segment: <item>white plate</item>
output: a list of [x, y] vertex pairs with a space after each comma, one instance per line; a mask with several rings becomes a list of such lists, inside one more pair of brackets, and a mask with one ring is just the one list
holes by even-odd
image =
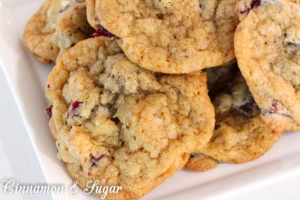
[[[3, 69], [17, 103], [26, 127], [28, 134], [31, 139], [46, 178], [49, 184], [62, 184], [68, 189], [73, 183], [66, 171], [64, 164], [56, 158], [56, 148], [52, 137], [48, 129], [48, 120], [43, 111], [48, 104], [45, 94], [44, 86], [46, 82], [47, 76], [50, 72], [53, 66], [44, 66], [35, 61], [32, 56], [25, 48], [22, 41], [22, 36], [25, 25], [28, 20], [37, 10], [42, 3], [42, 0], [0, 0], [0, 63]], [[235, 165], [231, 164], [221, 164], [215, 169], [202, 173], [190, 172], [182, 170], [166, 181], [143, 198], [144, 200], [149, 199], [163, 199], [167, 200], [182, 199], [213, 199], [224, 198], [234, 194], [265, 185], [291, 176], [300, 174], [300, 134], [295, 132], [290, 132], [284, 134], [278, 143], [275, 144], [273, 148], [262, 157], [257, 160], [244, 164]], [[67, 189], [64, 194], [57, 195], [53, 194], [53, 199], [63, 199], [61, 200], [73, 199]], [[98, 199], [93, 196], [87, 196], [80, 193], [75, 199]]]

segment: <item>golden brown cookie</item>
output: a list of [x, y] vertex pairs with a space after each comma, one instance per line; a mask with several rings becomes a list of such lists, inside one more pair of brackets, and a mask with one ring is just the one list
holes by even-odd
[[231, 72], [218, 67], [219, 68], [213, 68], [207, 73], [211, 73], [212, 70], [220, 70], [220, 72], [213, 72], [225, 76], [232, 76], [234, 73], [234, 79], [228, 81], [224, 90], [217, 95], [213, 101], [215, 107], [216, 117], [216, 123], [213, 136], [208, 144], [204, 148], [197, 152], [220, 162], [242, 163], [254, 160], [261, 156], [270, 149], [273, 145], [281, 136], [281, 132], [272, 131], [264, 122], [260, 116], [260, 111], [255, 102], [250, 92], [244, 79], [238, 70], [233, 68]]
[[[300, 95], [299, 91], [300, 87], [300, 33], [300, 19], [299, 15], [300, 9], [299, 5], [290, 2], [285, 0], [275, 0], [271, 1], [258, 1], [252, 8], [247, 11], [247, 14], [237, 28], [235, 35], [235, 50], [240, 70], [245, 78], [252, 94], [259, 107], [262, 111], [261, 117], [273, 130], [281, 132], [287, 130], [300, 130]], [[239, 1], [238, 5], [244, 4], [248, 6], [249, 0]]]
[[27, 24], [24, 33], [24, 41], [26, 46], [38, 61], [44, 64], [49, 64], [56, 61], [59, 58], [73, 46], [80, 41], [92, 36], [93, 30], [89, 25], [87, 21], [85, 0], [46, 0], [37, 13], [33, 16], [31, 18]]
[[80, 186], [84, 187], [87, 182], [99, 180], [101, 186], [122, 186], [122, 191], [117, 194], [108, 194], [107, 199], [138, 199], [149, 192], [185, 165], [191, 152], [204, 146], [211, 139], [214, 123], [214, 110], [207, 93], [206, 80], [206, 73], [200, 72], [184, 75], [164, 75], [146, 70], [129, 61], [118, 46], [115, 40], [102, 37], [98, 37], [80, 42], [61, 58], [49, 76], [47, 84], [47, 96], [53, 104], [50, 128], [57, 140], [58, 158], [65, 162], [71, 176], [78, 181]]
[[194, 153], [192, 153], [186, 165], [185, 164], [185, 169], [187, 169], [193, 171], [203, 172], [216, 168], [218, 164], [216, 160], [215, 160], [210, 157], [206, 156], [202, 154]]
[[238, 22], [238, 18], [234, 11], [235, 5], [235, 0], [190, 0], [174, 1], [164, 0], [160, 1], [156, 0], [146, 1], [139, 0], [135, 1], [105, 0], [87, 0], [88, 20], [91, 25], [95, 28], [103, 31], [119, 39], [118, 43], [128, 58], [135, 63], [146, 69], [158, 72], [177, 74], [183, 73], [187, 73], [214, 66], [219, 66], [235, 58], [233, 43], [233, 35]]

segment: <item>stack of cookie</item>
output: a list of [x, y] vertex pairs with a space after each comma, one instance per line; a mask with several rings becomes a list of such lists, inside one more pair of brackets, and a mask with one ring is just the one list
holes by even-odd
[[45, 64], [52, 62], [57, 63], [48, 77], [46, 89], [47, 98], [53, 103], [46, 111], [50, 116], [49, 126], [57, 145], [59, 159], [66, 163], [69, 174], [85, 189], [89, 183], [97, 181], [102, 186], [122, 186], [122, 190], [117, 193], [109, 193], [106, 199], [139, 199], [183, 167], [197, 171], [204, 171], [216, 167], [218, 162], [241, 163], [256, 159], [268, 151], [285, 130], [300, 130], [300, 96], [298, 90], [300, 83], [300, 24], [299, 7], [295, 1], [281, 0], [186, 0], [178, 1], [160, 0], [136, 1], [106, 0], [46, 0], [40, 10], [31, 18], [26, 27], [24, 35], [25, 44], [37, 60]]

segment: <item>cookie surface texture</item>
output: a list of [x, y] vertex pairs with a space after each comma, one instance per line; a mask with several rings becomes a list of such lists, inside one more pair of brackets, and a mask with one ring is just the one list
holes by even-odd
[[80, 42], [67, 53], [63, 57], [55, 67], [48, 78], [47, 87], [47, 96], [53, 104], [50, 128], [55, 130], [53, 134], [57, 141], [58, 157], [67, 163], [67, 168], [71, 176], [78, 181], [82, 188], [89, 181], [101, 180], [99, 184], [105, 186], [122, 186], [122, 191], [117, 194], [108, 194], [107, 199], [138, 199], [163, 182], [186, 164], [190, 154], [197, 148], [203, 147], [211, 138], [214, 124], [214, 108], [210, 101], [206, 84], [206, 73], [201, 72], [185, 75], [165, 75], [148, 71], [129, 61], [118, 46], [115, 40], [102, 37], [98, 37]]
[[233, 46], [233, 35], [238, 21], [238, 17], [235, 13], [235, 0], [187, 0], [177, 1], [161, 0], [163, 1], [153, 0], [148, 1], [138, 0], [123, 1], [121, 0], [87, 0], [88, 18], [89, 22], [95, 29], [104, 27], [108, 31], [119, 38], [118, 43], [128, 58], [133, 62], [148, 70], [159, 72], [175, 74], [187, 73], [214, 66], [219, 66], [235, 58]]
[[90, 37], [94, 31], [87, 22], [86, 9], [86, 5], [84, 0], [46, 0], [38, 11], [27, 23], [24, 33], [24, 41], [25, 45], [38, 61], [44, 64], [49, 64], [56, 61], [58, 59], [73, 46], [80, 41]]
[[[296, 4], [287, 1], [279, 0], [260, 1], [253, 8], [249, 10], [247, 15], [243, 16], [243, 20], [238, 26], [235, 35], [235, 50], [240, 70], [245, 78], [252, 94], [259, 107], [262, 111], [262, 117], [269, 127], [276, 131], [295, 130], [300, 130], [300, 92], [299, 94], [300, 85], [300, 16], [299, 18], [300, 7]], [[238, 5], [243, 4], [248, 5], [247, 0], [238, 2]]]

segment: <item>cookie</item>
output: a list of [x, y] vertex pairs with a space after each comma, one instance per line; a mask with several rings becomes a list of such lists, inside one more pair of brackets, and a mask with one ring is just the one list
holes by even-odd
[[24, 43], [27, 48], [40, 63], [49, 64], [56, 61], [58, 59], [73, 46], [80, 41], [90, 37], [94, 31], [87, 21], [85, 0], [46, 0], [38, 11], [28, 22], [25, 28], [24, 35]]
[[80, 42], [61, 58], [49, 76], [46, 89], [48, 98], [53, 104], [50, 128], [57, 140], [58, 158], [65, 162], [71, 176], [78, 181], [80, 186], [84, 187], [86, 182], [98, 180], [102, 186], [122, 186], [123, 190], [116, 194], [108, 194], [107, 199], [137, 199], [149, 192], [184, 166], [189, 158], [189, 154], [199, 148], [203, 147], [211, 138], [214, 125], [214, 108], [209, 99], [206, 83], [206, 73], [200, 72], [184, 75], [166, 75], [149, 71], [142, 68], [128, 60], [113, 38], [97, 37]]
[[238, 18], [234, 11], [235, 7], [235, 0], [193, 0], [171, 1], [166, 0], [160, 1], [156, 0], [146, 1], [139, 0], [135, 1], [105, 0], [87, 0], [88, 22], [96, 29], [103, 30], [116, 38], [119, 38], [118, 43], [128, 58], [135, 63], [146, 69], [158, 72], [176, 74], [187, 73], [214, 66], [218, 66], [230, 61], [235, 58], [233, 40], [233, 35], [238, 22]]
[[[216, 117], [216, 123], [213, 136], [208, 144], [204, 148], [197, 152], [220, 162], [238, 163], [242, 163], [254, 160], [261, 156], [270, 149], [273, 145], [281, 136], [281, 132], [272, 131], [264, 122], [260, 116], [261, 112], [257, 106], [250, 92], [244, 79], [236, 68], [232, 70], [234, 71], [225, 73], [222, 75], [227, 76], [232, 73], [235, 77], [229, 81], [226, 88], [213, 99], [213, 103], [215, 107]], [[224, 71], [221, 67], [212, 69]]]
[[202, 154], [194, 153], [192, 153], [186, 165], [185, 164], [185, 169], [193, 171], [203, 172], [216, 168], [218, 164], [216, 160], [215, 160], [210, 157], [206, 156]]
[[[238, 15], [240, 21], [242, 21], [248, 14], [252, 9], [256, 8], [261, 5], [261, 0], [237, 0], [236, 5], [236, 11]], [[299, 0], [287, 0], [285, 1], [291, 2], [297, 4], [299, 4], [300, 2]], [[264, 5], [267, 2], [263, 2]], [[273, 1], [274, 4], [276, 2], [274, 1]], [[270, 2], [272, 3], [272, 1]]]
[[[299, 48], [300, 40], [300, 18], [298, 14], [300, 11], [300, 7], [296, 4], [283, 0], [274, 0], [272, 1], [260, 1], [249, 11], [247, 15], [238, 26], [235, 35], [235, 50], [240, 70], [245, 78], [252, 94], [259, 107], [262, 111], [261, 117], [273, 130], [281, 132], [287, 130], [300, 130], [300, 95], [299, 91], [300, 85], [300, 52]], [[241, 1], [240, 4], [244, 2], [245, 4], [249, 1]]]

